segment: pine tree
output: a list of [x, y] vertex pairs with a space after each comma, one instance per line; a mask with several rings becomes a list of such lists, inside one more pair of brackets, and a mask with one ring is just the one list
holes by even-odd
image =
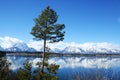
[[0, 57], [0, 80], [9, 80], [11, 75], [11, 70], [9, 68], [10, 64], [11, 66], [10, 62], [7, 61], [6, 57]]
[[64, 24], [58, 24], [56, 23], [58, 18], [58, 16], [56, 12], [48, 6], [47, 5], [46, 9], [43, 10], [41, 14], [40, 16], [39, 14], [39, 17], [35, 19], [35, 24], [32, 29], [31, 33], [34, 37], [35, 40], [43, 40], [44, 42], [44, 48], [43, 53], [42, 57], [43, 55], [42, 67], [41, 71], [43, 74], [44, 68], [44, 64], [45, 66], [44, 62], [45, 58], [46, 46], [46, 42], [52, 42], [50, 43], [62, 41], [64, 38], [65, 31], [62, 30], [66, 27], [65, 26]]
[[16, 75], [17, 79], [18, 80], [32, 80], [32, 62], [29, 61], [29, 60], [26, 60], [25, 64], [24, 62], [24, 68], [22, 68], [18, 69], [17, 73], [17, 77]]

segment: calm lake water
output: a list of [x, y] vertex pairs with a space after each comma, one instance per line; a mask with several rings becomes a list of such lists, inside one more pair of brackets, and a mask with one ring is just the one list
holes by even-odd
[[[59, 65], [60, 65], [60, 67], [57, 73], [57, 75], [59, 78], [59, 80], [120, 80], [120, 57], [52, 57], [49, 59], [49, 63], [55, 63]], [[41, 58], [31, 57], [12, 56], [6, 56], [7, 60], [13, 64], [9, 67], [13, 70], [15, 70], [23, 66], [24, 63], [27, 59], [31, 61], [32, 63], [33, 61], [33, 68], [35, 68], [37, 62], [42, 60]]]

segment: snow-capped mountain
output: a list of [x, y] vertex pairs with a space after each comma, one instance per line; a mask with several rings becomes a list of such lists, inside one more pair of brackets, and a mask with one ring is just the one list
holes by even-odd
[[17, 47], [12, 47], [10, 48], [6, 48], [5, 51], [11, 51], [16, 52], [14, 51], [18, 52], [23, 51]]
[[17, 52], [26, 51], [31, 52], [35, 52], [37, 51], [33, 48], [23, 49], [18, 48], [20, 47], [10, 47], [12, 48], [7, 48], [2, 51], [10, 51]]
[[7, 51], [18, 51], [16, 52], [24, 51], [35, 52], [36, 50], [34, 48], [28, 47], [28, 45], [22, 41], [18, 39], [9, 37], [4, 37], [6, 38], [0, 38], [0, 44], [2, 48], [2, 50]]
[[60, 49], [56, 48], [55, 49], [51, 49], [50, 52], [52, 52], [61, 53], [62, 51]]
[[0, 49], [2, 52], [3, 49], [0, 45]]
[[[57, 43], [52, 43], [54, 44], [47, 43], [47, 45], [51, 50], [51, 52], [62, 53], [90, 53], [88, 54], [97, 53], [120, 53], [120, 46], [105, 42], [103, 43], [86, 43], [82, 44], [71, 42], [73, 43], [66, 43], [61, 42]], [[28, 46], [32, 47], [37, 50], [42, 50], [41, 47], [42, 45], [43, 47], [43, 42], [38, 41], [40, 42], [34, 41], [29, 43], [28, 42]]]
[[63, 50], [62, 49], [62, 53], [84, 53], [86, 52], [82, 49], [78, 47], [74, 47], [71, 46], [67, 47]]
[[[50, 44], [52, 43], [47, 43], [47, 47], [49, 47], [51, 52], [62, 53], [90, 53], [88, 54], [95, 53], [120, 53], [120, 45], [116, 45], [109, 43], [105, 42], [101, 43], [87, 43], [81, 44], [73, 42], [69, 43], [60, 42], [56, 43]], [[25, 43], [21, 40], [15, 38], [7, 37], [0, 37], [0, 50], [11, 51], [30, 51], [28, 52], [42, 51], [43, 49], [43, 41], [31, 41], [27, 43]]]
[[84, 53], [82, 54], [86, 53], [84, 54], [88, 53], [86, 54], [99, 53], [120, 53], [120, 50], [114, 49], [109, 50], [104, 48], [101, 48], [97, 50], [98, 49], [94, 49], [84, 50], [83, 48], [77, 47], [73, 47], [69, 46], [71, 47], [67, 47], [62, 51], [60, 52], [65, 53]]

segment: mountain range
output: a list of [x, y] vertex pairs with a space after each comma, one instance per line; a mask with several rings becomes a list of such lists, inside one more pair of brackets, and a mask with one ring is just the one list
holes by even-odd
[[[88, 54], [97, 53], [120, 53], [120, 47], [119, 45], [115, 45], [110, 43], [105, 42], [101, 43], [87, 43], [81, 44], [73, 42], [69, 43], [61, 42], [57, 42], [59, 43], [55, 43], [51, 44], [52, 43], [47, 43], [47, 47], [49, 47], [51, 52], [62, 53], [90, 53]], [[3, 51], [18, 51], [16, 52], [24, 51], [30, 51], [28, 52], [42, 51], [43, 49], [43, 41], [31, 41], [27, 43], [24, 43], [23, 41], [16, 38], [8, 37], [0, 37], [0, 50]]]

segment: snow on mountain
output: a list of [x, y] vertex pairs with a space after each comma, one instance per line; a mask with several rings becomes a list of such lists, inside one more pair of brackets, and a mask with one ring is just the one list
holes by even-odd
[[7, 37], [0, 37], [0, 44], [2, 48], [6, 51], [36, 51], [36, 50], [32, 48], [27, 46], [27, 44], [20, 40], [15, 38]]
[[22, 43], [24, 43], [20, 40], [15, 38], [7, 37], [0, 37], [0, 46], [5, 49], [8, 48], [12, 47], [17, 44]]
[[[61, 42], [57, 42], [59, 43], [47, 43], [47, 47], [49, 47], [51, 52], [62, 53], [120, 53], [120, 45], [117, 45], [105, 42], [101, 43], [87, 43], [81, 44], [73, 42], [69, 43]], [[38, 51], [42, 51], [43, 49], [43, 41], [31, 41], [26, 44], [27, 43], [25, 43], [21, 40], [15, 38], [7, 37], [0, 37], [0, 50], [4, 50], [3, 49], [7, 51], [32, 51], [30, 52]]]
[[29, 48], [25, 51], [33, 52], [35, 52], [38, 51], [33, 48]]
[[[69, 43], [59, 42], [58, 43], [54, 43], [50, 44], [52, 43], [47, 43], [47, 45], [51, 50], [52, 52], [63, 53], [120, 53], [120, 46], [105, 42], [101, 43], [87, 43], [81, 44], [73, 42]], [[43, 46], [43, 42], [41, 41], [32, 41], [28, 43], [28, 46], [32, 47], [37, 50], [41, 50], [42, 46]]]
[[62, 50], [61, 50], [57, 48], [53, 48], [55, 49], [51, 49], [50, 52], [62, 53], [63, 53]]
[[3, 51], [4, 50], [0, 45], [0, 51]]
[[63, 53], [84, 53], [84, 50], [83, 50], [78, 47], [74, 47], [68, 46], [70, 47], [66, 47], [62, 52]]
[[12, 47], [10, 48], [6, 48], [5, 51], [13, 51], [14, 53], [14, 51], [18, 52], [23, 51], [17, 47]]

